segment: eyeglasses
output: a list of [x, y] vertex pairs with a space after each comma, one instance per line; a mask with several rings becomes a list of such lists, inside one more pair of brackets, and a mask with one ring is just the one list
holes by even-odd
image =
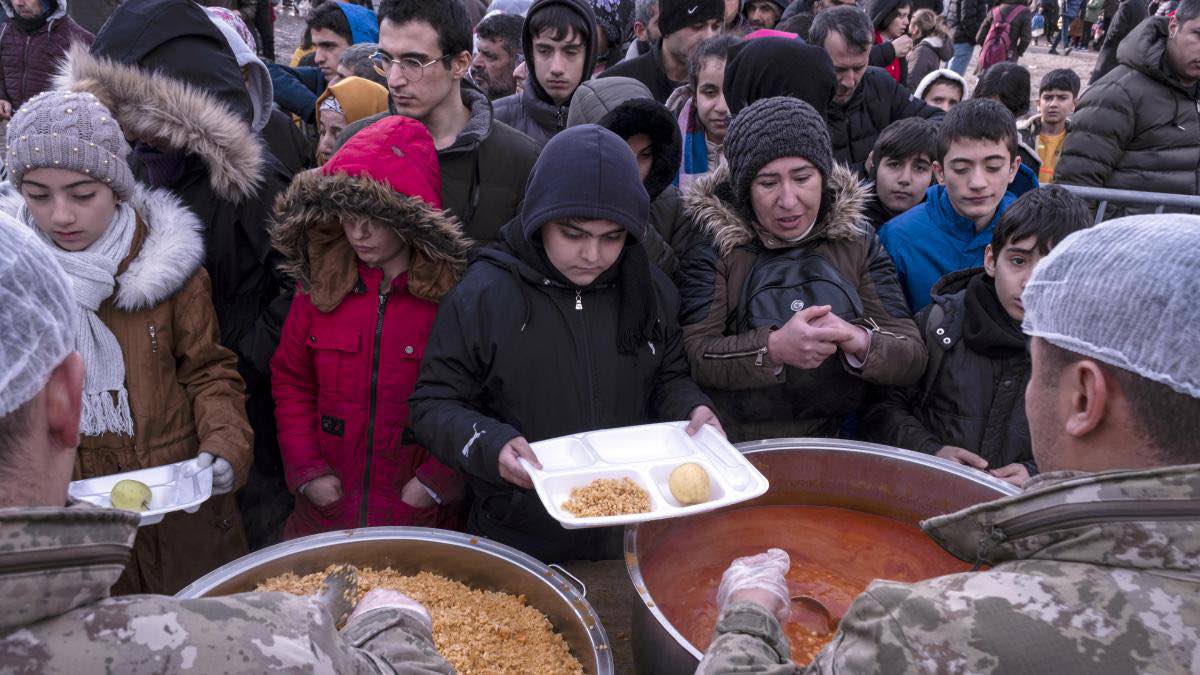
[[387, 76], [393, 67], [399, 67], [404, 78], [410, 82], [416, 82], [422, 79], [425, 69], [452, 56], [451, 54], [441, 56], [424, 63], [415, 58], [409, 57], [398, 59], [394, 59], [382, 51], [377, 51], [370, 56], [375, 71], [382, 76]]

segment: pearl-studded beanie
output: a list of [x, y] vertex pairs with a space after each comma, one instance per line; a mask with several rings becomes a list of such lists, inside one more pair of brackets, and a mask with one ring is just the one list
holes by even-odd
[[136, 181], [127, 163], [130, 148], [119, 126], [108, 109], [91, 93], [65, 91], [46, 91], [25, 102], [13, 117], [8, 127], [6, 162], [13, 184], [19, 187], [26, 172], [38, 168], [57, 168], [70, 170], [93, 177], [111, 187], [120, 199], [129, 199], [135, 189]]

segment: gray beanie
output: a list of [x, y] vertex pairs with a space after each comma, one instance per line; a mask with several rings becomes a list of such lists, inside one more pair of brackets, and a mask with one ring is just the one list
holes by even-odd
[[1200, 334], [1196, 330], [1196, 299], [1200, 294], [1200, 277], [1196, 273], [1197, 252], [1200, 248], [1200, 216], [1164, 214], [1121, 218], [1070, 234], [1039, 263], [1021, 295], [1025, 311], [1022, 330], [1068, 351], [1109, 364], [1170, 387], [1180, 393], [1200, 398]]
[[737, 114], [730, 125], [724, 145], [724, 153], [730, 168], [731, 186], [738, 206], [747, 210], [750, 202], [750, 187], [756, 175], [764, 166], [777, 159], [787, 157], [799, 157], [809, 160], [827, 179], [831, 173], [833, 160], [830, 135], [827, 124], [812, 106], [798, 99], [787, 97], [773, 97], [758, 100]]
[[43, 167], [67, 169], [91, 176], [108, 184], [121, 199], [128, 199], [134, 191], [136, 181], [127, 163], [130, 148], [111, 112], [91, 93], [65, 91], [46, 91], [25, 102], [12, 118], [7, 131], [7, 164], [13, 184], [19, 187], [27, 171]]

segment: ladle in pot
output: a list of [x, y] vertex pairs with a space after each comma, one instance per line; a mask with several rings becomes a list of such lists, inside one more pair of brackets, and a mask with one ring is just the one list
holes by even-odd
[[[790, 598], [792, 605], [792, 616], [795, 621], [814, 633], [835, 633], [840, 622], [840, 617], [835, 618], [827, 606], [821, 601], [809, 595], [794, 595]], [[797, 611], [798, 607], [803, 607], [802, 611]]]
[[321, 589], [314, 597], [316, 601], [327, 609], [334, 620], [334, 625], [341, 628], [357, 604], [358, 583], [357, 579], [358, 569], [352, 565], [341, 565], [328, 574], [323, 580]]

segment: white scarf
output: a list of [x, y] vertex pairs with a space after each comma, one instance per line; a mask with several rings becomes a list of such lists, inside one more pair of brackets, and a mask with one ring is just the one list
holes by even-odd
[[74, 349], [80, 353], [85, 367], [84, 390], [80, 431], [85, 436], [98, 436], [110, 431], [132, 437], [133, 425], [125, 382], [125, 366], [122, 352], [117, 339], [96, 313], [102, 303], [112, 295], [116, 284], [116, 272], [122, 260], [128, 256], [136, 227], [136, 217], [133, 207], [120, 202], [110, 225], [102, 236], [83, 251], [71, 252], [59, 248], [47, 234], [41, 231], [25, 204], [20, 207], [18, 217], [46, 243], [71, 281], [73, 294], [77, 307], [77, 329]]

